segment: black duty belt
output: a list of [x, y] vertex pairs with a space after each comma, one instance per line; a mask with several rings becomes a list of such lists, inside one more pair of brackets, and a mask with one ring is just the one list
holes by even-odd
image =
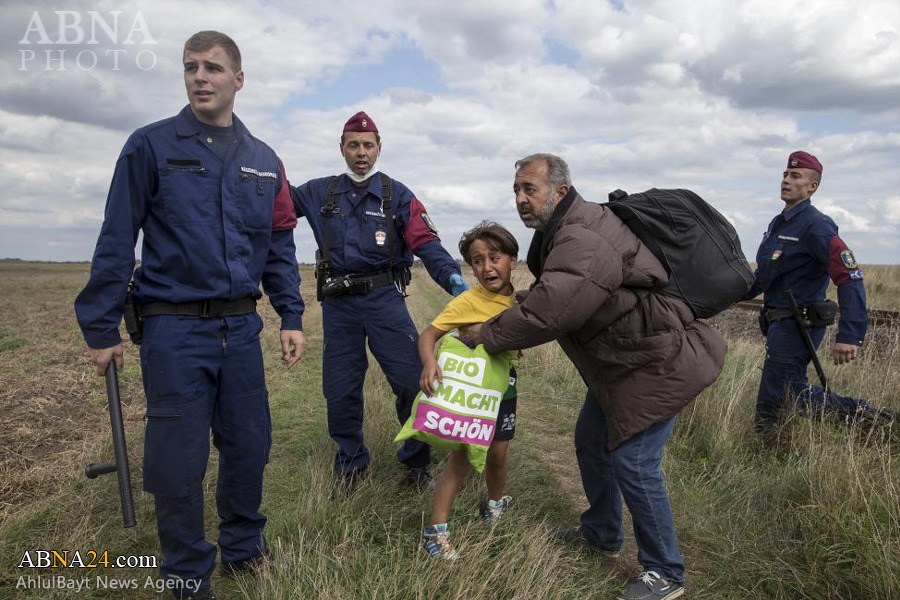
[[254, 312], [256, 307], [256, 298], [242, 298], [235, 300], [209, 300], [179, 303], [164, 302], [162, 301], [145, 303], [140, 305], [140, 313], [141, 317], [164, 315], [193, 316], [208, 318], [214, 318], [243, 315]]
[[351, 274], [340, 276], [330, 277], [322, 285], [321, 292], [324, 297], [332, 297], [344, 295], [364, 295], [376, 288], [389, 285], [395, 285], [402, 290], [410, 281], [408, 270], [391, 270], [369, 274]]
[[[781, 319], [793, 317], [793, 312], [789, 309], [776, 309], [763, 309], [762, 313], [765, 317], [770, 323]], [[806, 309], [801, 309], [801, 317], [804, 313]]]
[[[798, 306], [800, 319], [806, 322], [805, 327], [826, 327], [834, 324], [839, 308], [836, 302], [827, 300], [804, 306]], [[760, 327], [765, 335], [770, 324], [782, 319], [793, 318], [794, 314], [791, 309], [764, 308], [760, 312]]]
[[[783, 319], [789, 318], [793, 318], [794, 314], [791, 309], [763, 308], [762, 313], [763, 317], [770, 323]], [[806, 319], [810, 318], [810, 312], [811, 306], [800, 306], [799, 309], [801, 318]]]
[[393, 285], [396, 279], [395, 275], [390, 271], [386, 271], [370, 275], [350, 275], [349, 277], [351, 282], [355, 284], [360, 283], [367, 284], [368, 287], [373, 288], [381, 287], [387, 285]]

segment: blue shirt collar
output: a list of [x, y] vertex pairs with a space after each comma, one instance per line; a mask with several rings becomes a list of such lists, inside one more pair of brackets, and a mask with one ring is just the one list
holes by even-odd
[[[203, 132], [203, 126], [197, 119], [192, 110], [190, 104], [187, 104], [175, 118], [175, 127], [177, 135], [184, 137], [188, 137], [197, 135]], [[240, 136], [250, 134], [242, 123], [234, 113], [232, 116], [235, 136]]]
[[782, 215], [785, 221], [789, 221], [805, 210], [811, 206], [810, 198], [807, 198], [789, 210], [782, 213]]

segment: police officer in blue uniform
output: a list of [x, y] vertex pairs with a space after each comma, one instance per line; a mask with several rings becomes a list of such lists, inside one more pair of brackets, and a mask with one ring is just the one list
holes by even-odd
[[[363, 384], [367, 368], [366, 341], [396, 396], [395, 407], [400, 424], [407, 420], [419, 386], [418, 379], [422, 367], [417, 349], [418, 334], [404, 301], [414, 255], [419, 257], [433, 279], [449, 293], [456, 295], [467, 289], [458, 264], [442, 246], [434, 226], [421, 202], [405, 185], [379, 172], [376, 162], [381, 150], [381, 139], [374, 121], [362, 111], [347, 120], [341, 137], [340, 148], [348, 169], [343, 175], [313, 179], [291, 190], [297, 216], [306, 218], [317, 240], [317, 294], [322, 302], [324, 338], [323, 361], [323, 392], [327, 402], [329, 434], [338, 447], [334, 463], [336, 482], [332, 497], [350, 494], [367, 474], [371, 456], [363, 440]], [[396, 456], [406, 468], [405, 479], [421, 487], [430, 483], [430, 447], [418, 441], [406, 441]]]
[[215, 598], [208, 584], [216, 561], [216, 546], [205, 539], [203, 481], [208, 462], [210, 429], [220, 457], [215, 501], [220, 519], [218, 545], [225, 575], [255, 567], [268, 551], [262, 531], [267, 518], [260, 513], [263, 478], [271, 441], [271, 426], [259, 334], [263, 324], [255, 309], [261, 283], [281, 321], [280, 339], [283, 363], [289, 368], [298, 362], [306, 344], [300, 323], [303, 311], [292, 230], [297, 225], [282, 164], [271, 148], [253, 136], [233, 113], [234, 96], [243, 86], [240, 53], [231, 37], [207, 30], [193, 35], [183, 47], [184, 77], [189, 103], [177, 116], [140, 128], [129, 137], [117, 161], [88, 283], [74, 303], [77, 317], [98, 374], [103, 374], [112, 359], [121, 368], [124, 352], [118, 329], [135, 260], [134, 248], [140, 231], [144, 232], [140, 267], [134, 271], [133, 301], [139, 307], [143, 329], [140, 356], [147, 405], [143, 473], [145, 490], [154, 495], [158, 533], [163, 559], [160, 571], [177, 598]]
[[875, 416], [889, 416], [891, 411], [874, 409], [864, 400], [843, 396], [808, 383], [807, 368], [812, 358], [785, 293], [791, 291], [808, 320], [813, 320], [809, 332], [814, 349], [819, 347], [825, 335], [829, 310], [825, 302], [829, 278], [837, 288], [840, 317], [833, 353], [833, 364], [845, 364], [857, 358], [867, 329], [866, 297], [862, 272], [851, 251], [839, 236], [837, 224], [811, 204], [811, 196], [818, 189], [823, 168], [818, 159], [805, 151], [797, 151], [790, 154], [781, 185], [781, 198], [785, 204], [783, 211], [770, 222], [757, 255], [756, 282], [748, 297], [764, 293], [764, 306], [760, 321], [766, 336], [766, 354], [756, 407], [756, 433], [767, 434], [773, 430], [787, 393], [797, 407], [812, 415], [827, 410], [846, 420]]

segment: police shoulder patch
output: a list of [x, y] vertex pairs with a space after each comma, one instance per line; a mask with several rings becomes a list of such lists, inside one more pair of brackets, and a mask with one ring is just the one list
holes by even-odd
[[428, 229], [430, 231], [437, 236], [437, 230], [433, 222], [428, 214], [423, 211], [420, 216]]
[[850, 249], [845, 249], [841, 251], [840, 255], [843, 265], [848, 269], [856, 269], [858, 265], [857, 264], [852, 252]]

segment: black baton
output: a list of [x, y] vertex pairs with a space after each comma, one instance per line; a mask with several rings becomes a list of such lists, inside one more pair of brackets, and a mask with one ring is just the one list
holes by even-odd
[[798, 325], [800, 332], [820, 380], [823, 389], [827, 391], [827, 379], [812, 342], [809, 332], [809, 322], [802, 315], [798, 304], [791, 290], [786, 290], [785, 295], [788, 299], [793, 316]]
[[116, 366], [114, 357], [109, 363], [105, 374], [111, 427], [113, 440], [115, 461], [110, 463], [90, 463], [85, 469], [85, 474], [88, 478], [93, 479], [104, 474], [116, 471], [118, 479], [119, 490], [124, 528], [136, 526], [136, 521], [132, 494], [125, 434], [120, 400]]

